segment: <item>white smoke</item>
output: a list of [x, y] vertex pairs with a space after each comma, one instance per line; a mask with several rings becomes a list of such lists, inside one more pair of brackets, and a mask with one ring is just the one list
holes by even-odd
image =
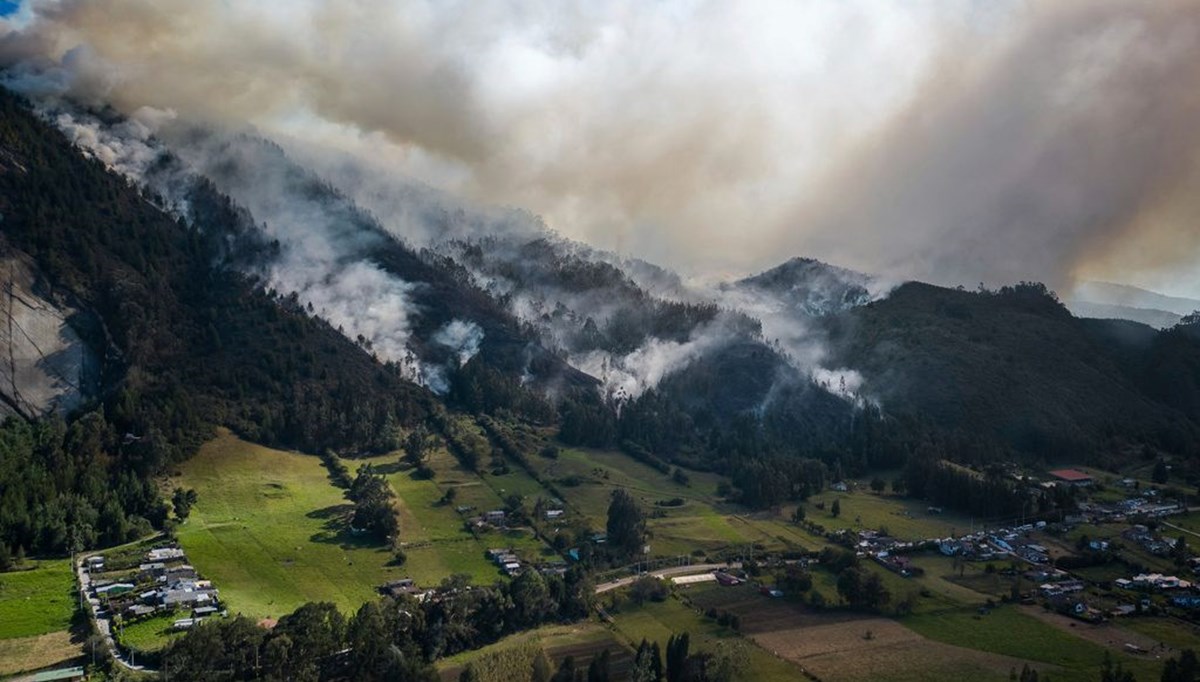
[[455, 319], [445, 325], [431, 336], [432, 341], [455, 351], [459, 366], [464, 365], [477, 354], [484, 338], [484, 333], [482, 328], [474, 322]]

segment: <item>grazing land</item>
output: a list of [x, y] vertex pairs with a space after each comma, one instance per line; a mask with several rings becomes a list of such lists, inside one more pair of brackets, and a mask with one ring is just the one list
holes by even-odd
[[0, 639], [0, 677], [55, 666], [62, 666], [79, 658], [83, 652], [80, 644], [74, 642], [71, 634], [66, 629], [36, 636], [6, 639]]
[[914, 615], [902, 621], [905, 626], [930, 639], [957, 646], [1019, 658], [1059, 668], [1053, 679], [1080, 680], [1095, 680], [1107, 652], [1142, 679], [1151, 679], [1158, 676], [1159, 665], [1144, 659], [1108, 652], [1099, 644], [1084, 639], [1026, 613], [1014, 605], [995, 609], [984, 615], [971, 608]]
[[138, 651], [153, 652], [162, 650], [171, 640], [183, 635], [181, 631], [172, 630], [172, 625], [177, 619], [187, 617], [187, 612], [178, 612], [159, 615], [121, 627], [119, 638], [121, 643]]
[[[860, 489], [850, 492], [825, 491], [810, 498], [804, 505], [808, 518], [830, 530], [848, 529], [853, 530], [869, 529], [874, 530], [886, 529], [890, 535], [901, 540], [912, 541], [961, 535], [970, 532], [973, 526], [971, 518], [944, 511], [940, 513], [930, 513], [927, 503], [888, 494], [877, 494], [866, 491], [865, 482]], [[839, 500], [840, 514], [835, 518], [830, 512], [834, 500]], [[824, 505], [825, 509], [819, 509], [818, 505]]]
[[0, 573], [0, 640], [29, 637], [68, 629], [77, 605], [77, 598], [74, 592], [74, 581], [69, 560], [32, 561], [33, 567], [29, 569]]
[[620, 679], [632, 663], [631, 653], [625, 645], [615, 637], [612, 631], [597, 620], [592, 619], [573, 624], [547, 626], [508, 637], [492, 645], [444, 659], [438, 663], [438, 670], [443, 680], [450, 682], [457, 679], [466, 665], [497, 652], [515, 649], [531, 642], [536, 643], [556, 665], [568, 656], [573, 657], [577, 667], [585, 669], [592, 659], [606, 649], [610, 650], [611, 670]]
[[69, 559], [62, 560], [32, 561], [22, 570], [0, 573], [0, 676], [47, 667], [77, 658], [81, 653], [81, 648], [69, 631], [77, 603]]
[[[704, 616], [692, 606], [685, 604], [680, 598], [673, 596], [662, 602], [648, 602], [639, 607], [627, 604], [611, 614], [616, 631], [632, 646], [636, 646], [643, 638], [650, 642], [657, 641], [663, 647], [671, 635], [686, 632], [690, 633], [692, 651], [712, 651], [718, 644], [739, 642], [741, 638], [738, 632]], [[796, 680], [802, 672], [794, 665], [752, 643], [745, 643], [749, 667], [743, 672], [742, 679], [747, 680], [777, 681]]]
[[375, 586], [412, 572], [387, 565], [393, 556], [387, 549], [350, 535], [347, 518], [352, 508], [339, 489], [332, 485], [325, 469], [316, 457], [266, 448], [242, 441], [224, 432], [185, 463], [171, 484], [195, 489], [199, 496], [188, 521], [179, 528], [178, 539], [194, 566], [217, 585], [231, 612], [257, 617], [284, 615], [308, 601], [330, 601], [349, 612], [375, 596]]

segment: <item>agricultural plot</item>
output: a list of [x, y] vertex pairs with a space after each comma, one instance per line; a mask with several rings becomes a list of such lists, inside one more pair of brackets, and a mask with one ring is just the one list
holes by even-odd
[[[914, 615], [901, 621], [907, 627], [929, 639], [961, 647], [1032, 661], [1044, 666], [1051, 666], [1058, 671], [1052, 676], [1057, 680], [1095, 680], [1106, 653], [1105, 648], [1027, 614], [1016, 607], [1006, 605], [982, 616], [974, 609], [967, 608]], [[1161, 671], [1161, 662], [1112, 653], [1115, 660], [1119, 660], [1140, 679], [1156, 679]]]
[[1136, 617], [1120, 620], [1119, 624], [1123, 629], [1138, 633], [1149, 638], [1152, 642], [1151, 646], [1166, 646], [1181, 650], [1186, 649], [1200, 650], [1200, 627], [1176, 619], [1151, 617]]
[[[903, 540], [920, 540], [961, 535], [970, 532], [973, 526], [970, 518], [951, 513], [931, 514], [926, 503], [892, 495], [880, 495], [860, 490], [852, 492], [825, 491], [808, 499], [804, 506], [808, 520], [819, 524], [830, 530], [886, 529], [891, 536]], [[839, 500], [840, 514], [835, 518], [831, 512], [833, 500]], [[824, 503], [824, 509], [817, 508]]]
[[[189, 521], [179, 528], [178, 537], [192, 564], [217, 585], [231, 612], [257, 617], [282, 615], [309, 601], [330, 601], [349, 612], [375, 596], [376, 585], [411, 574], [412, 567], [391, 567], [392, 552], [350, 535], [346, 521], [351, 509], [341, 490], [331, 485], [324, 467], [316, 457], [270, 449], [244, 442], [224, 432], [181, 467], [181, 474], [169, 484], [193, 488], [199, 493]], [[442, 571], [441, 564], [427, 574]]]
[[34, 636], [68, 629], [77, 605], [72, 570], [68, 559], [32, 562], [34, 566], [29, 569], [0, 573], [0, 640]]
[[[686, 605], [674, 596], [663, 602], [648, 602], [640, 607], [626, 605], [612, 615], [614, 626], [619, 634], [633, 647], [644, 638], [648, 641], [658, 641], [662, 647], [671, 635], [686, 632], [690, 634], [692, 651], [713, 650], [720, 642], [736, 642], [741, 638], [738, 633], [711, 620], [703, 617], [693, 608]], [[745, 642], [749, 663], [748, 668], [741, 674], [741, 679], [749, 681], [773, 681], [796, 680], [801, 673], [794, 665], [750, 642]]]
[[69, 559], [30, 562], [33, 567], [22, 570], [0, 573], [0, 676], [53, 665], [79, 656], [81, 652], [79, 644], [73, 642], [69, 630], [77, 605], [74, 579]]
[[623, 679], [623, 675], [632, 664], [631, 652], [624, 644], [615, 638], [611, 631], [594, 619], [573, 624], [548, 626], [510, 636], [492, 645], [444, 659], [438, 662], [437, 667], [442, 679], [450, 682], [457, 679], [467, 664], [498, 652], [516, 649], [532, 642], [541, 648], [556, 666], [568, 656], [573, 657], [577, 667], [585, 669], [592, 659], [606, 649], [610, 651], [610, 666], [617, 679]]
[[135, 623], [117, 627], [118, 640], [124, 645], [143, 652], [155, 652], [164, 648], [173, 639], [182, 636], [182, 631], [176, 631], [171, 628], [176, 619], [187, 617], [187, 612], [161, 614]]
[[8, 639], [0, 639], [0, 677], [52, 666], [62, 666], [77, 659], [83, 653], [80, 644], [73, 642], [72, 634], [65, 630], [62, 630], [40, 635]]

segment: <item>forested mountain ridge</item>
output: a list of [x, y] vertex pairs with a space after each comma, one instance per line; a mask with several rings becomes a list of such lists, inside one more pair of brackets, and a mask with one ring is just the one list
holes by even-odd
[[[396, 426], [422, 422], [430, 410], [430, 396], [288, 299], [264, 291], [259, 282], [228, 267], [228, 242], [243, 237], [244, 219], [232, 204], [201, 184], [194, 196], [211, 218], [206, 230], [193, 229], [164, 213], [125, 180], [107, 171], [100, 162], [83, 157], [59, 132], [35, 117], [18, 97], [0, 91], [0, 212], [7, 247], [28, 257], [83, 314], [72, 326], [100, 357], [101, 393], [90, 418], [74, 419], [70, 426], [6, 427], [0, 523], [1, 544], [31, 552], [56, 553], [68, 549], [66, 527], [74, 530], [83, 546], [94, 546], [101, 528], [135, 528], [162, 518], [149, 477], [167, 463], [189, 455], [221, 423], [255, 440], [318, 451], [330, 447], [353, 451], [392, 449]], [[105, 532], [104, 541], [120, 541], [124, 532]], [[122, 519], [100, 524], [100, 513]]]
[[1196, 372], [1197, 348], [1178, 330], [1159, 333], [1149, 327], [1121, 321], [1082, 320], [1074, 317], [1041, 285], [1024, 284], [993, 291], [969, 292], [909, 282], [888, 297], [830, 319], [828, 326], [835, 357], [865, 375], [864, 391], [878, 399], [890, 412], [919, 414], [937, 428], [976, 434], [1017, 451], [1056, 461], [1111, 456], [1126, 446], [1150, 443], [1173, 452], [1194, 454], [1199, 412], [1194, 405]]

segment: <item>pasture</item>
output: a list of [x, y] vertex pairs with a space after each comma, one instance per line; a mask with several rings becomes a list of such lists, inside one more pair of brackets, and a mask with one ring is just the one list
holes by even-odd
[[176, 620], [188, 616], [187, 612], [182, 611], [177, 613], [168, 613], [157, 615], [135, 623], [121, 626], [117, 629], [118, 637], [121, 643], [136, 650], [146, 652], [155, 652], [161, 650], [173, 639], [182, 636], [182, 631], [174, 631], [170, 628]]
[[28, 562], [33, 566], [27, 569], [0, 573], [0, 640], [30, 637], [68, 629], [78, 603], [74, 588], [74, 579], [69, 559]]
[[[830, 530], [841, 530], [886, 529], [891, 536], [899, 539], [912, 541], [966, 534], [971, 531], [973, 524], [971, 518], [947, 512], [939, 514], [929, 513], [927, 503], [889, 494], [875, 494], [862, 488], [850, 492], [824, 491], [811, 497], [804, 503], [807, 519], [821, 525]], [[831, 512], [833, 500], [839, 500], [840, 514], [835, 518]], [[822, 503], [825, 509], [817, 508]]]
[[[739, 633], [703, 616], [693, 607], [673, 596], [662, 602], [647, 602], [640, 607], [627, 603], [611, 614], [616, 631], [634, 648], [644, 638], [648, 641], [657, 641], [663, 648], [671, 635], [685, 632], [689, 632], [692, 652], [711, 651], [722, 642], [728, 644], [742, 640]], [[750, 681], [777, 681], [794, 680], [800, 678], [800, 671], [790, 663], [751, 642], [745, 642], [745, 650], [748, 657], [748, 666], [739, 679]]]
[[610, 651], [611, 669], [619, 680], [632, 664], [632, 654], [624, 644], [616, 639], [611, 631], [596, 620], [588, 620], [577, 623], [562, 625], [550, 625], [509, 636], [492, 645], [443, 659], [437, 663], [437, 669], [443, 680], [450, 682], [457, 679], [467, 664], [503, 651], [515, 650], [532, 642], [544, 650], [556, 667], [568, 656], [573, 657], [577, 668], [585, 669], [591, 659], [606, 649]]
[[[375, 596], [376, 585], [411, 574], [413, 569], [388, 566], [392, 552], [349, 534], [347, 519], [352, 508], [341, 491], [330, 483], [325, 469], [317, 457], [271, 449], [247, 443], [224, 431], [183, 465], [171, 484], [195, 489], [199, 496], [188, 521], [178, 528], [178, 538], [191, 563], [219, 589], [231, 612], [256, 617], [285, 615], [307, 601], [330, 601], [349, 612]], [[416, 560], [417, 565], [442, 561], [432, 553], [426, 561]], [[428, 571], [427, 579], [443, 569], [440, 563]]]
[[[967, 608], [920, 614], [903, 619], [901, 623], [926, 638], [953, 645], [1001, 655], [1015, 657], [1054, 667], [1058, 671], [1052, 676], [1057, 680], [1095, 680], [1107, 651], [1104, 647], [1025, 613], [1015, 606], [1003, 606], [981, 616], [975, 609]], [[1120, 653], [1112, 653], [1114, 660], [1120, 661], [1140, 679], [1156, 679], [1161, 671], [1161, 663], [1143, 658], [1136, 658]]]
[[40, 635], [8, 639], [0, 639], [0, 677], [52, 666], [64, 666], [75, 661], [83, 654], [80, 644], [74, 642], [71, 634], [65, 629]]

